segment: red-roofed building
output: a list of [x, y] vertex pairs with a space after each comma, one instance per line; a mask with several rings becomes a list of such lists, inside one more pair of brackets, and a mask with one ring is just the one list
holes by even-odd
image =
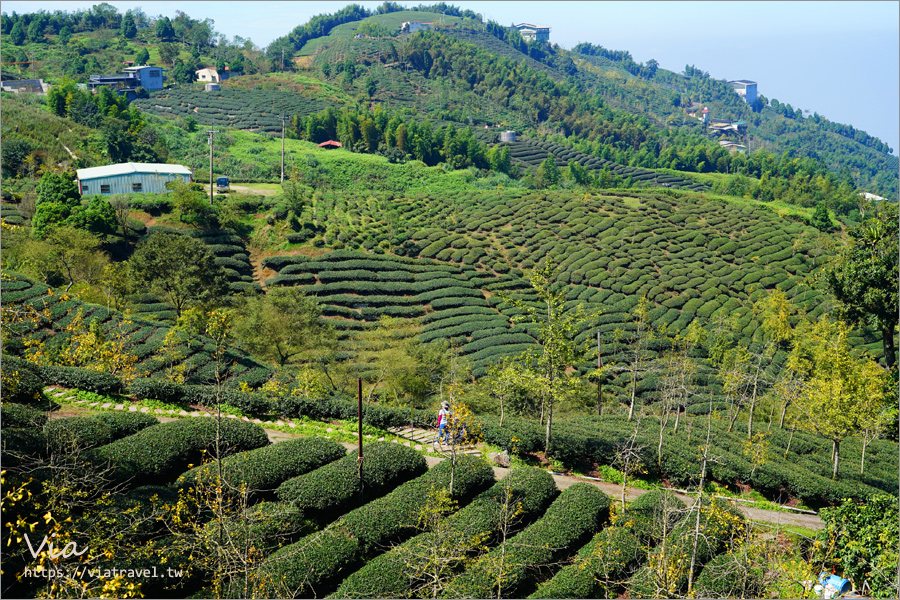
[[342, 144], [340, 142], [329, 140], [319, 144], [318, 147], [326, 149], [342, 148]]

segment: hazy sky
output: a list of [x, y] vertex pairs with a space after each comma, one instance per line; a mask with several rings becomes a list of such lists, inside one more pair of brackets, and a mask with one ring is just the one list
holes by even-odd
[[[721, 79], [748, 79], [757, 81], [760, 94], [853, 126], [885, 140], [898, 155], [900, 148], [900, 1], [758, 2], [480, 2], [446, 0], [448, 4], [470, 9], [502, 24], [527, 22], [551, 27], [551, 41], [567, 49], [584, 40], [616, 50], [629, 50], [636, 61], [657, 60], [662, 68], [680, 72], [690, 63]], [[184, 11], [195, 19], [213, 18], [217, 31], [231, 38], [237, 34], [263, 47], [316, 14], [334, 12], [351, 2], [264, 2], [108, 1], [122, 11], [139, 6], [150, 16]], [[7, 0], [2, 3], [2, 11], [72, 10], [89, 7], [97, 2], [25, 1]], [[431, 0], [397, 1], [402, 5], [431, 4]], [[382, 0], [356, 2], [373, 10]]]

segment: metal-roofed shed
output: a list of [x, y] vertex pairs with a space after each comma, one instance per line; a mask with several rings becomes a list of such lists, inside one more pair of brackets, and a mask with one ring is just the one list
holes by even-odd
[[77, 178], [80, 194], [85, 195], [99, 194], [104, 195], [140, 193], [167, 193], [166, 185], [169, 181], [178, 180], [186, 182], [192, 181], [192, 173], [187, 167], [180, 165], [157, 163], [124, 163], [113, 165], [81, 169], [77, 169]]

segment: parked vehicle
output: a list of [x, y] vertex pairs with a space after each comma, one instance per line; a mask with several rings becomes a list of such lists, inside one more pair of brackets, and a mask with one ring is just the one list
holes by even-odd
[[221, 193], [222, 192], [226, 192], [230, 191], [230, 183], [228, 177], [220, 177], [216, 179], [216, 191]]

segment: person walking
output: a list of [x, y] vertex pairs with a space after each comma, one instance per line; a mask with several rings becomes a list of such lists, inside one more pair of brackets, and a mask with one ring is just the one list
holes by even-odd
[[447, 443], [449, 443], [450, 437], [448, 418], [450, 414], [450, 404], [446, 401], [441, 402], [441, 408], [438, 413], [438, 438], [436, 443], [441, 443], [442, 439], [446, 437]]

